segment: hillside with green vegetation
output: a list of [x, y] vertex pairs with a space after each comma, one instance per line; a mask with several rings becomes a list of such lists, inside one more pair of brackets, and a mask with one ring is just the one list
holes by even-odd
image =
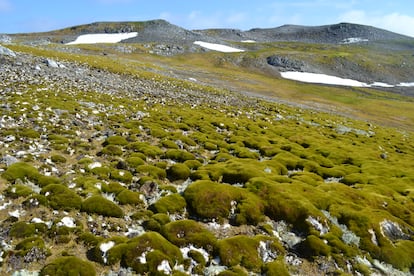
[[[42, 275], [184, 275], [372, 275], [411, 275], [414, 271], [414, 106], [411, 91], [305, 84], [280, 78], [275, 67], [268, 64], [265, 58], [276, 54], [300, 61], [306, 66], [335, 70], [339, 59], [369, 72], [379, 61], [384, 78], [410, 54], [406, 49], [384, 57], [384, 48], [374, 50], [375, 46], [325, 45], [281, 42], [249, 44], [246, 52], [228, 54], [206, 51], [188, 51], [170, 56], [157, 54], [158, 44], [127, 44], [69, 45], [50, 43], [41, 45], [18, 41], [3, 46], [14, 51], [16, 56], [0, 55], [0, 93], [2, 100], [0, 107], [0, 274], [10, 275], [23, 270]], [[406, 72], [404, 68], [393, 73], [392, 79], [403, 82]], [[413, 66], [408, 58], [405, 66]]]

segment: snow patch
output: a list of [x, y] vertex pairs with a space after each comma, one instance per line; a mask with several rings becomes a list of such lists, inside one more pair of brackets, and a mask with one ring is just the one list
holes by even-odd
[[309, 83], [323, 84], [334, 85], [348, 86], [357, 87], [381, 87], [385, 88], [400, 87], [414, 87], [414, 82], [405, 82], [394, 85], [386, 83], [380, 82], [374, 82], [370, 84], [351, 79], [346, 79], [335, 76], [323, 74], [303, 72], [291, 71], [281, 72], [280, 73], [283, 78], [302, 82]]
[[240, 42], [244, 43], [256, 43], [256, 41], [254, 40], [244, 40]]
[[157, 270], [162, 272], [168, 275], [170, 275], [172, 272], [172, 270], [170, 266], [168, 261], [167, 260], [163, 260], [160, 265], [157, 266]]
[[211, 43], [200, 41], [196, 41], [193, 43], [207, 49], [216, 51], [228, 53], [237, 52], [244, 52], [244, 50], [239, 49], [232, 47], [220, 44]]
[[70, 42], [65, 44], [67, 45], [84, 44], [107, 43], [117, 43], [123, 40], [135, 37], [139, 34], [136, 32], [131, 32], [129, 33], [125, 33], [103, 34], [87, 34], [78, 36], [75, 41]]
[[311, 73], [291, 71], [286, 72], [282, 72], [280, 73], [283, 78], [293, 80], [309, 83], [318, 83], [323, 84], [338, 85], [358, 87], [369, 87], [369, 85], [365, 83], [350, 79], [344, 79], [339, 77], [323, 74]]
[[19, 210], [14, 210], [16, 211], [8, 212], [8, 214], [12, 217], [19, 218], [20, 216], [21, 215]]
[[396, 86], [403, 87], [414, 87], [414, 82], [410, 82], [412, 83], [401, 83]]
[[206, 262], [209, 260], [209, 254], [205, 249], [201, 248], [194, 247], [191, 243], [190, 245], [186, 247], [180, 248], [180, 250], [184, 258], [191, 258], [188, 255], [189, 252], [192, 251], [196, 251], [200, 253], [204, 258]]
[[349, 38], [343, 39], [342, 43], [345, 44], [350, 44], [362, 42], [367, 42], [370, 40], [366, 39], [357, 37], [353, 37]]
[[111, 241], [110, 241], [106, 243], [102, 243], [99, 248], [100, 248], [101, 252], [103, 253], [102, 256], [104, 263], [107, 263], [107, 251], [109, 251], [115, 244], [115, 242]]
[[71, 217], [70, 217], [67, 216], [62, 218], [60, 223], [57, 224], [60, 226], [65, 226], [69, 228], [75, 228], [76, 226], [74, 219]]
[[88, 167], [91, 171], [92, 169], [102, 167], [102, 164], [99, 162], [94, 162], [90, 164], [89, 163]]

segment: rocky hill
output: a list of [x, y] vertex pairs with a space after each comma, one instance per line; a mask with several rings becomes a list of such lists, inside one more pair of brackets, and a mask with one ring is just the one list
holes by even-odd
[[[408, 50], [412, 41], [395, 37], [388, 45], [406, 45], [384, 56], [385, 47], [369, 42], [346, 44], [290, 42], [255, 43], [235, 41], [238, 30], [228, 30], [228, 40], [210, 31], [187, 31], [163, 21], [151, 21], [144, 23], [96, 23], [47, 33], [1, 36], [0, 57], [0, 237], [0, 274], [9, 275], [283, 275], [412, 275], [414, 271], [414, 132], [414, 101], [409, 87], [350, 87], [335, 85], [308, 84], [281, 78], [279, 72], [290, 71], [338, 72], [343, 75], [363, 73], [366, 79], [382, 76], [382, 81], [409, 82], [412, 53]], [[119, 43], [66, 45], [61, 41], [73, 41], [77, 36], [96, 32], [138, 32], [137, 38]], [[224, 43], [244, 50], [225, 54], [189, 42], [201, 37], [204, 42]], [[165, 29], [185, 39], [180, 40], [163, 33]], [[182, 48], [172, 52], [172, 44]], [[138, 38], [140, 33], [147, 39]]]

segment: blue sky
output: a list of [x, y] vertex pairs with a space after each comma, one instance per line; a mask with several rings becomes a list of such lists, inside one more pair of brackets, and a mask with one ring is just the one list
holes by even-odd
[[367, 0], [282, 0], [278, 1], [274, 0], [236, 0], [180, 0], [176, 1], [166, 0], [68, 0], [61, 1], [21, 0], [0, 0], [0, 33], [36, 32], [52, 30], [71, 26], [99, 21], [139, 21], [162, 18], [172, 23], [188, 29], [219, 28], [234, 28], [246, 30], [256, 27], [266, 28], [279, 26], [285, 24], [314, 25], [322, 25], [343, 22], [350, 22], [371, 25], [404, 34], [414, 36], [414, 0], [403, 1]]

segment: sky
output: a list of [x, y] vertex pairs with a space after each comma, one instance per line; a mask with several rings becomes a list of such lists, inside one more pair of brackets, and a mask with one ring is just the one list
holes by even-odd
[[0, 33], [41, 32], [100, 21], [142, 21], [154, 19], [165, 19], [171, 23], [188, 29], [227, 28], [246, 30], [253, 28], [270, 28], [288, 24], [314, 26], [332, 24], [342, 22], [355, 23], [374, 26], [414, 37], [414, 0], [340, 0], [253, 0], [142, 0], [65, 0], [61, 1], [51, 0], [0, 0]]

